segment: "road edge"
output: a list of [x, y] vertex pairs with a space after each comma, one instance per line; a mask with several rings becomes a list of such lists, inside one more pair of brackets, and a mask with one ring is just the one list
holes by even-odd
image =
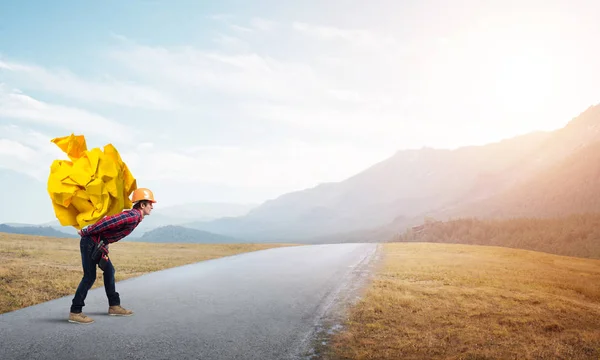
[[377, 243], [375, 247], [358, 260], [353, 266], [349, 266], [348, 270], [340, 279], [339, 285], [330, 292], [324, 299], [321, 306], [314, 319], [314, 323], [311, 330], [306, 335], [297, 348], [288, 359], [301, 360], [312, 360], [321, 358], [325, 349], [327, 349], [330, 337], [344, 328], [343, 325], [346, 319], [347, 311], [361, 299], [363, 294], [375, 273], [374, 269], [380, 262], [382, 254], [382, 243]]

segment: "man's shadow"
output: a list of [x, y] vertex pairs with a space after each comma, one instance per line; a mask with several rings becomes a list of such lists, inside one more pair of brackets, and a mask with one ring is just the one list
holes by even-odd
[[[49, 323], [60, 324], [58, 323], [73, 324], [69, 322], [68, 321], [68, 312], [67, 315], [63, 317], [57, 318], [51, 318], [39, 319], [44, 322]], [[103, 312], [97, 311], [95, 312], [84, 312], [91, 317], [96, 317], [109, 316], [107, 312]]]
[[61, 318], [46, 318], [40, 321], [42, 321], [48, 323], [61, 324], [59, 323], [70, 324], [68, 321], [68, 315], [67, 317]]

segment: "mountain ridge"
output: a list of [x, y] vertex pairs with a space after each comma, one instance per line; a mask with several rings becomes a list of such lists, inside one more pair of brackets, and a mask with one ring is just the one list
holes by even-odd
[[161, 243], [242, 243], [246, 241], [230, 237], [194, 229], [173, 225], [165, 225], [157, 228], [145, 233], [140, 237], [131, 239], [131, 241]]
[[340, 234], [372, 232], [381, 227], [405, 228], [417, 222], [417, 218], [437, 213], [442, 209], [453, 209], [487, 199], [522, 185], [542, 172], [575, 153], [583, 146], [600, 140], [600, 107], [596, 105], [588, 108], [559, 129], [552, 131], [538, 131], [483, 145], [462, 147], [453, 150], [425, 148], [398, 151], [392, 156], [340, 182], [321, 184], [312, 188], [285, 194], [260, 205], [244, 216], [222, 219], [206, 222], [192, 222], [184, 225], [194, 228], [232, 236], [243, 234], [252, 238], [295, 238], [299, 239], [334, 238]]
[[63, 238], [74, 238], [78, 237], [78, 236], [59, 231], [49, 226], [23, 225], [14, 225], [0, 224], [0, 232], [3, 233], [20, 234], [42, 236], [54, 237]]

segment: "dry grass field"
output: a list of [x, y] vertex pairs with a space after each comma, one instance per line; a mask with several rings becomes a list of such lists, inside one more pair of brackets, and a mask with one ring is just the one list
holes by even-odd
[[[81, 261], [79, 249], [79, 239], [67, 238], [55, 238], [36, 236], [0, 233], [0, 314], [65, 296], [74, 294], [82, 275]], [[110, 245], [110, 256], [116, 269], [116, 277], [117, 281], [168, 268], [241, 253], [290, 245], [282, 244], [178, 244], [120, 242]], [[102, 271], [98, 270], [94, 288], [103, 286]]]
[[498, 359], [600, 359], [600, 260], [583, 259], [522, 250], [494, 247], [425, 243], [384, 243], [383, 260], [373, 281], [360, 301], [350, 311], [344, 328], [330, 338], [327, 359], [465, 359], [473, 360]]
[[[322, 357], [330, 360], [351, 359], [454, 359], [477, 360], [504, 359], [600, 359], [600, 260], [576, 258], [508, 248], [428, 243], [390, 243], [383, 245], [384, 253], [376, 275], [359, 302], [350, 310], [346, 324], [341, 331], [332, 335]], [[0, 314], [60, 297], [73, 294], [82, 275], [79, 251], [79, 239], [64, 239], [0, 233]], [[217, 245], [120, 242], [111, 246], [111, 257], [117, 270], [117, 281], [170, 267], [246, 252], [289, 245], [283, 244], [229, 244]], [[102, 274], [100, 270], [94, 287], [103, 286]]]

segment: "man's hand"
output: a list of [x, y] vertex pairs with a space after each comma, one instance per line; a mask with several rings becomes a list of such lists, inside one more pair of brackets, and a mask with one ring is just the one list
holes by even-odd
[[78, 235], [82, 237], [83, 235], [81, 230], [77, 230]]

